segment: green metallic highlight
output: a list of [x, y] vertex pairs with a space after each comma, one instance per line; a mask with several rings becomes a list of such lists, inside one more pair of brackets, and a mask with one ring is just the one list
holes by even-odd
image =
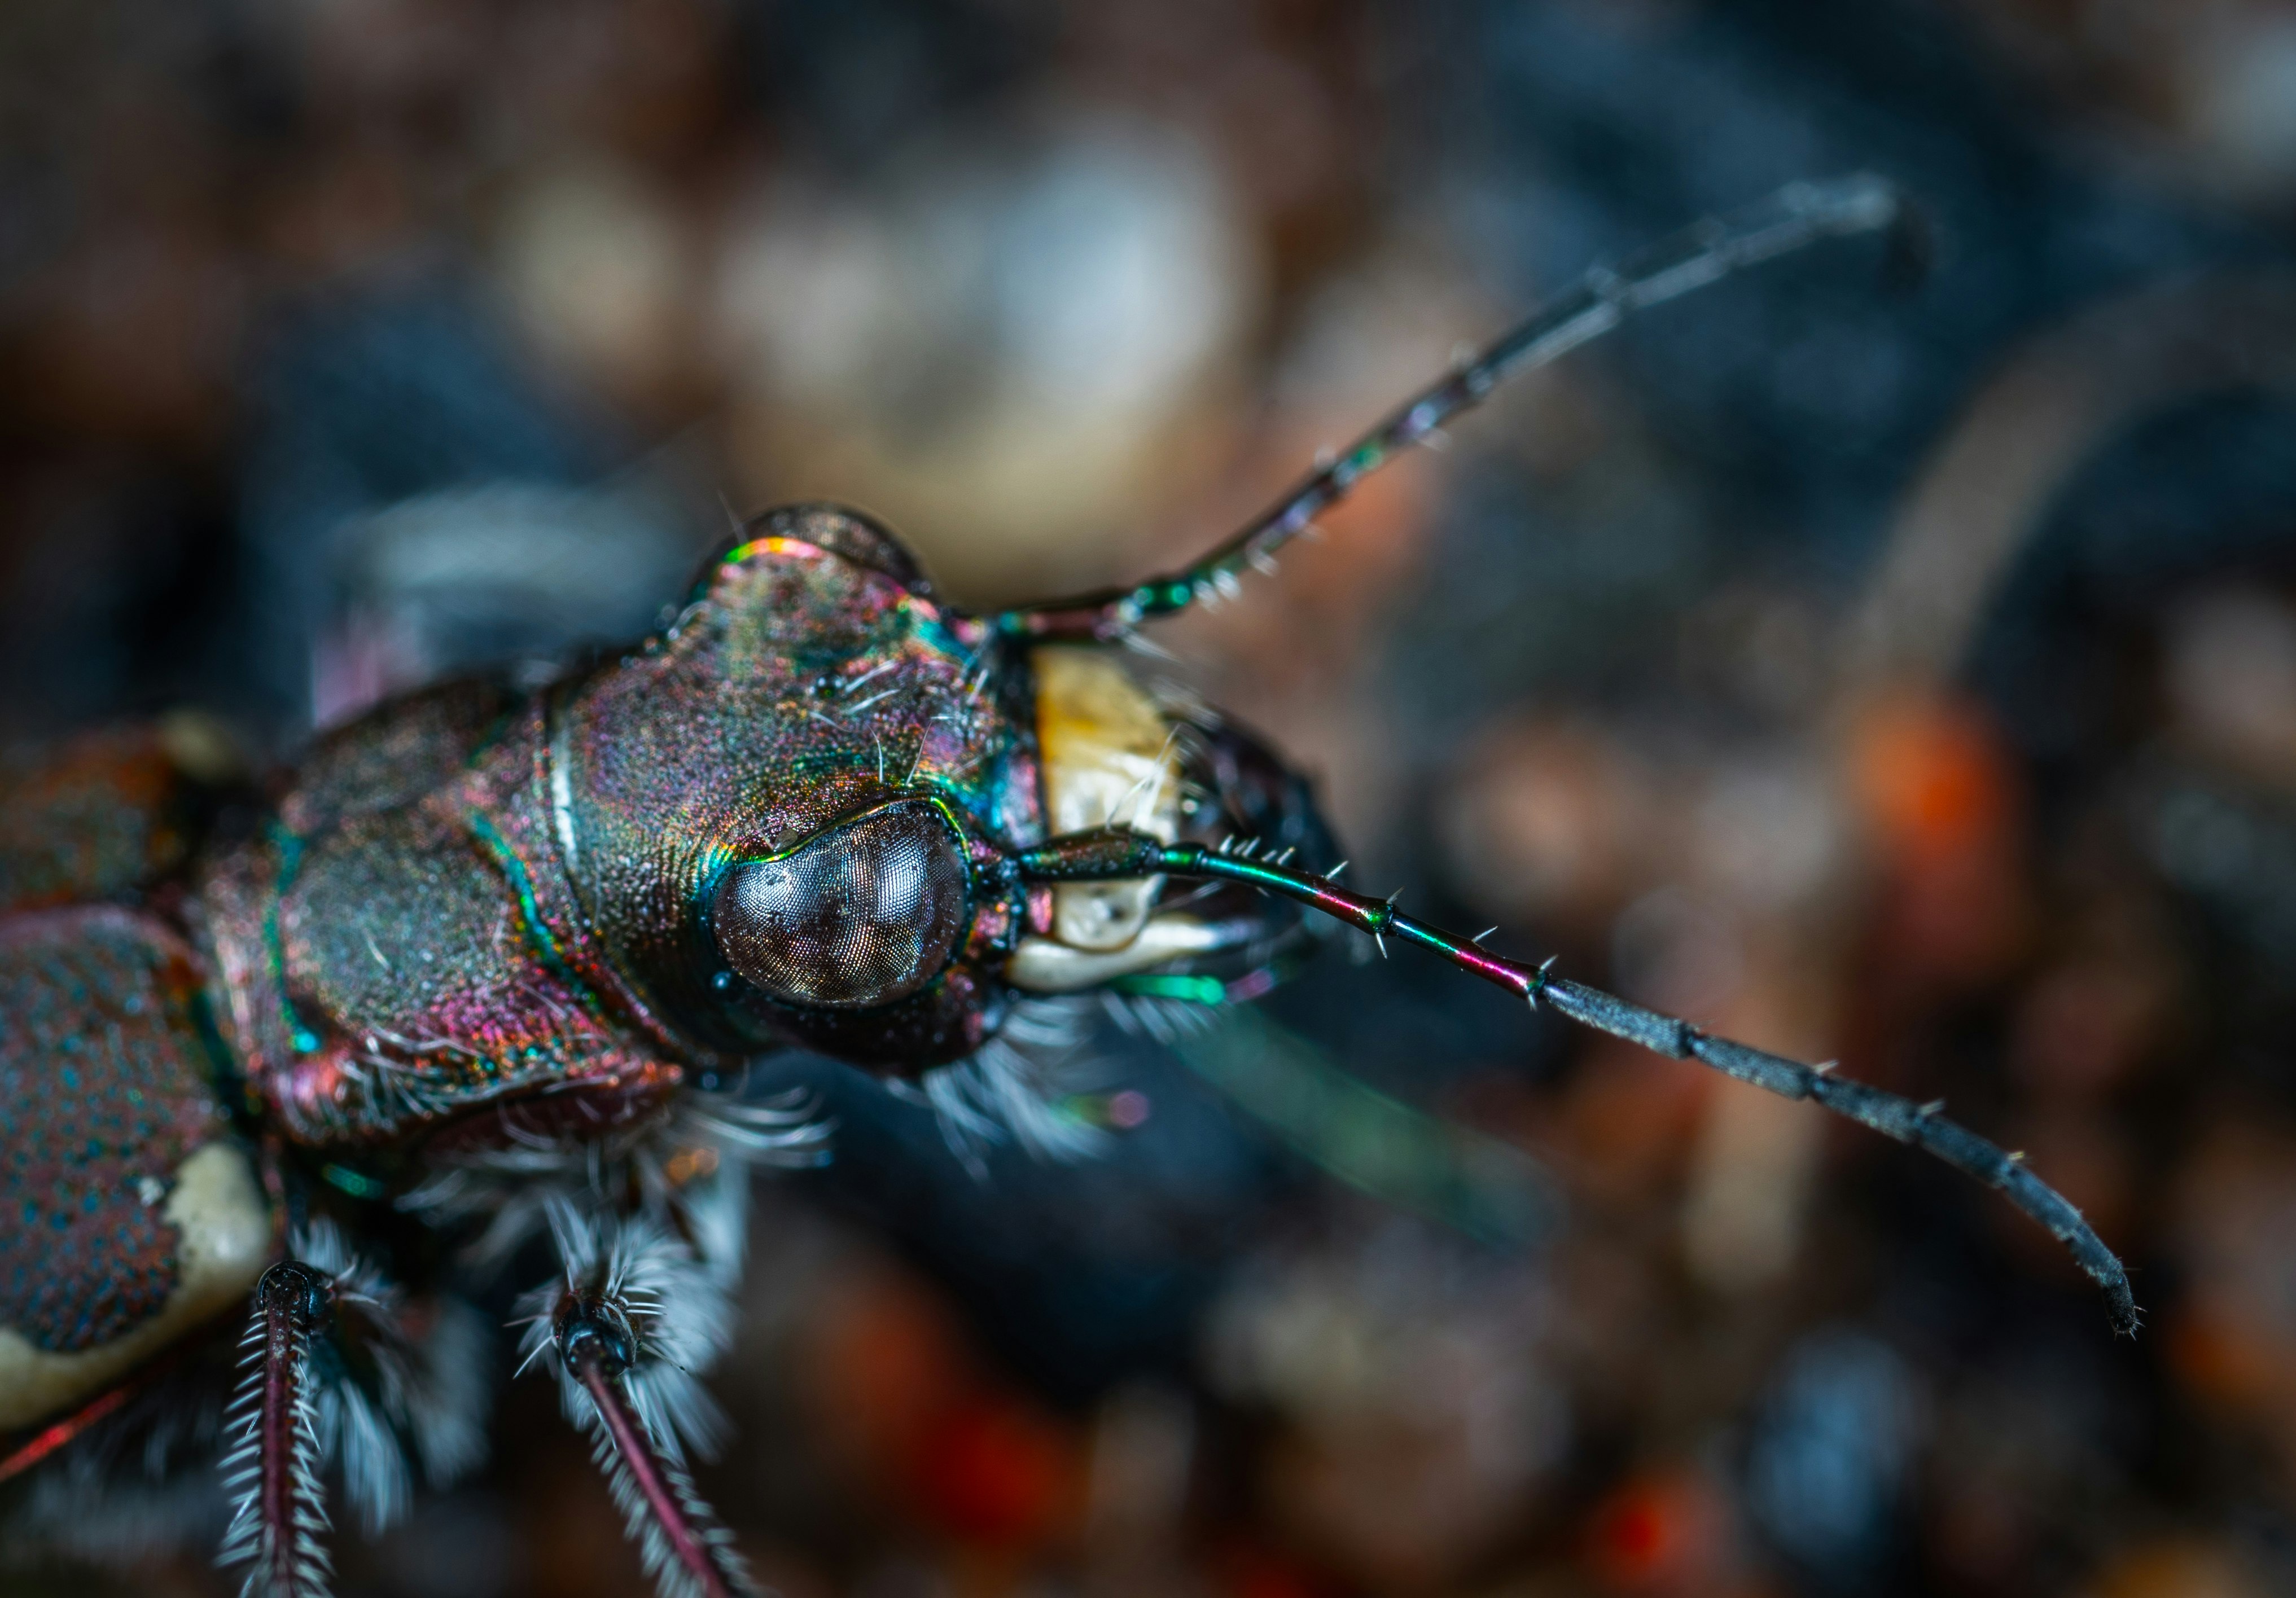
[[1207, 975], [1148, 972], [1118, 977], [1108, 985], [1112, 991], [1137, 996], [1166, 998], [1210, 1007], [1221, 1005], [1227, 1001], [1226, 986], [1220, 979]]
[[555, 938], [542, 917], [534, 884], [527, 865], [488, 816], [474, 809], [465, 812], [465, 824], [511, 885], [529, 940], [548, 970], [578, 996], [586, 1007], [595, 1012], [596, 998], [564, 957]]
[[279, 864], [274, 891], [268, 897], [263, 925], [266, 955], [270, 963], [283, 1019], [292, 1047], [298, 1054], [311, 1054], [322, 1048], [323, 1039], [302, 1020], [290, 996], [279, 910], [299, 869], [304, 845], [302, 838], [275, 820], [268, 829], [270, 840], [278, 852]]
[[381, 1179], [336, 1162], [328, 1162], [321, 1167], [320, 1175], [329, 1184], [352, 1197], [365, 1201], [374, 1201], [386, 1197], [389, 1192], [388, 1184]]

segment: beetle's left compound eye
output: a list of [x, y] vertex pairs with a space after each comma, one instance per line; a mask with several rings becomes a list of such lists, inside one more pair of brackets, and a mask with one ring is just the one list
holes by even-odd
[[735, 972], [775, 998], [804, 1007], [860, 1008], [890, 1003], [921, 988], [947, 965], [964, 926], [968, 876], [956, 836], [931, 805], [906, 804], [888, 807], [824, 833], [782, 857], [741, 863], [727, 871], [712, 897], [711, 924], [720, 952]]

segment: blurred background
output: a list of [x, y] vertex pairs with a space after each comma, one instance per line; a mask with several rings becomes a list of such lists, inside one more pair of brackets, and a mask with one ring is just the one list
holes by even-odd
[[[712, 1381], [738, 1430], [702, 1484], [786, 1598], [2048, 1594], [2225, 1598], [2296, 1591], [2296, 10], [2274, 0], [11, 0], [0, 14], [0, 733], [11, 742], [198, 704], [269, 759], [396, 688], [479, 665], [530, 672], [650, 627], [734, 512], [828, 495], [889, 518], [954, 595], [981, 605], [1136, 575], [1199, 552], [1447, 359], [1606, 255], [1799, 177], [1880, 171], [1926, 209], [1926, 275], [1870, 242], [1824, 248], [1671, 306], [1510, 391], [1433, 454], [1390, 468], [1239, 602], [1163, 628], [1172, 672], [1313, 771], [1359, 883], [1751, 1042], [1843, 1065], [2026, 1151], [2130, 1262], [2150, 1325], [2128, 1344], [2048, 1238], [1987, 1192], [1856, 1127], [1538, 1019], [1429, 963], [1330, 955], [1269, 1003], [1202, 1037], [1095, 1036], [1061, 1110], [1103, 1146], [1070, 1163], [940, 1119], [832, 1066], [783, 1062], [839, 1119], [836, 1163], [760, 1185], [742, 1345]], [[494, 1463], [377, 1543], [337, 1539], [347, 1594], [579, 1598], [645, 1590], [581, 1447], [538, 1380], [506, 1385]], [[21, 1593], [223, 1593], [198, 1549], [111, 1578], [59, 1566], [0, 1574]]]

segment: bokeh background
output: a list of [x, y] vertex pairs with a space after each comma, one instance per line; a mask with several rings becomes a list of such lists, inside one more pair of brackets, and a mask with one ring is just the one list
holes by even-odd
[[[650, 627], [734, 512], [830, 495], [889, 517], [954, 594], [981, 604], [1136, 575], [1199, 551], [1444, 361], [1605, 255], [1798, 177], [1878, 170], [1924, 207], [1927, 272], [1870, 242], [1828, 247], [1672, 306], [1512, 390], [1434, 455], [1394, 466], [1239, 602], [1163, 628], [1172, 671], [1312, 770], [1360, 882], [1730, 1033], [1929, 1099], [2032, 1158], [2131, 1262], [2150, 1324], [2128, 1344], [2048, 1239], [1989, 1194], [1855, 1127], [1540, 1020], [1427, 963], [1329, 958], [1255, 1013], [1204, 1037], [1095, 1036], [1062, 1110], [1103, 1144], [1087, 1161], [1048, 1160], [818, 1063], [776, 1061], [839, 1120], [837, 1162], [760, 1186], [742, 1341], [713, 1381], [738, 1430], [703, 1484], [786, 1598], [1398, 1598], [1973, 1594], [2237, 1598], [2296, 1590], [2296, 20], [2274, 0], [10, 0], [0, 17], [0, 724], [12, 742], [197, 704], [266, 760], [395, 688], [479, 665], [529, 672]], [[347, 1594], [580, 1598], [645, 1590], [604, 1496], [542, 1384], [507, 1377], [494, 1463], [377, 1543], [338, 1538]], [[111, 1577], [61, 1564], [0, 1575], [21, 1593], [220, 1594], [199, 1549]]]

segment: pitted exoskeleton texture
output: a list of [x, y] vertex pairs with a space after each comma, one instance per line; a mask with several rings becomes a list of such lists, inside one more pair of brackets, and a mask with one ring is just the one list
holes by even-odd
[[162, 1207], [178, 1172], [193, 1151], [226, 1130], [193, 1013], [198, 978], [183, 947], [149, 919], [109, 907], [49, 912], [0, 921], [0, 1094], [8, 1105], [9, 1135], [0, 1139], [0, 1324], [44, 1351], [75, 1352], [102, 1346], [159, 1315], [178, 1283], [180, 1233]]

